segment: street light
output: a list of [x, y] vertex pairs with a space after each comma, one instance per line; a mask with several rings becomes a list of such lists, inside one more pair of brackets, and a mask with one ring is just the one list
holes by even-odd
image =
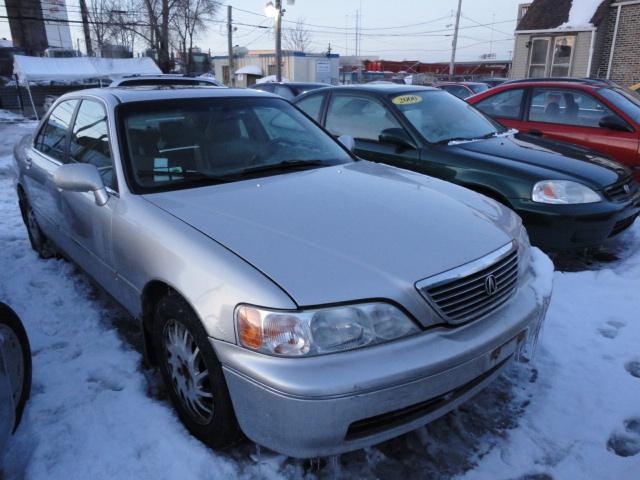
[[266, 4], [265, 9], [265, 15], [270, 18], [277, 18], [278, 14], [278, 9], [277, 9], [272, 1], [270, 1]]

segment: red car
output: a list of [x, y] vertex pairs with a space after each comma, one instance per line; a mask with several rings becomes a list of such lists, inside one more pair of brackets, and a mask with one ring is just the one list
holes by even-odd
[[584, 146], [607, 155], [633, 169], [636, 178], [640, 181], [640, 94], [607, 81], [587, 79], [529, 79], [509, 82], [469, 98], [468, 102], [508, 127], [515, 128], [522, 132], [568, 142]]

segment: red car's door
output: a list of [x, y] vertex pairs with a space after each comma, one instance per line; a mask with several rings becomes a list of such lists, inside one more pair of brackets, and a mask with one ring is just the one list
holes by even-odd
[[639, 136], [637, 132], [627, 132], [600, 127], [601, 119], [608, 116], [615, 116], [622, 122], [628, 125], [626, 121], [596, 97], [585, 91], [575, 89], [548, 87], [531, 88], [531, 94], [524, 117], [526, 121], [520, 129], [524, 131], [540, 132], [546, 137], [585, 146], [611, 156], [622, 163], [632, 166], [637, 166], [638, 160]]

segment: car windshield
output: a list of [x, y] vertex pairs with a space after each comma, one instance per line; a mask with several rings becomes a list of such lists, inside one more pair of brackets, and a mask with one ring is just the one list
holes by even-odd
[[176, 100], [131, 103], [121, 106], [118, 113], [121, 130], [126, 143], [125, 154], [127, 174], [134, 191], [158, 191], [234, 181], [286, 171], [342, 164], [352, 161], [350, 155], [316, 125], [286, 101], [273, 98], [200, 98]]
[[434, 91], [415, 91], [408, 94], [393, 95], [390, 99], [408, 120], [424, 137], [429, 143], [445, 143], [458, 140], [473, 140], [488, 137], [504, 131], [475, 108], [463, 101], [443, 91], [432, 90]]
[[630, 117], [637, 123], [640, 123], [640, 94], [636, 92], [623, 88], [602, 88], [597, 91], [598, 93], [608, 100]]

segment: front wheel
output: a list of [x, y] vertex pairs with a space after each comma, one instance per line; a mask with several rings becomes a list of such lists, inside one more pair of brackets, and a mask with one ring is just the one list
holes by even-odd
[[187, 302], [175, 293], [170, 293], [160, 300], [156, 309], [153, 333], [153, 342], [162, 376], [173, 404], [180, 418], [191, 433], [212, 448], [218, 449], [230, 446], [240, 437], [240, 430], [232, 406], [222, 369], [200, 321]]

